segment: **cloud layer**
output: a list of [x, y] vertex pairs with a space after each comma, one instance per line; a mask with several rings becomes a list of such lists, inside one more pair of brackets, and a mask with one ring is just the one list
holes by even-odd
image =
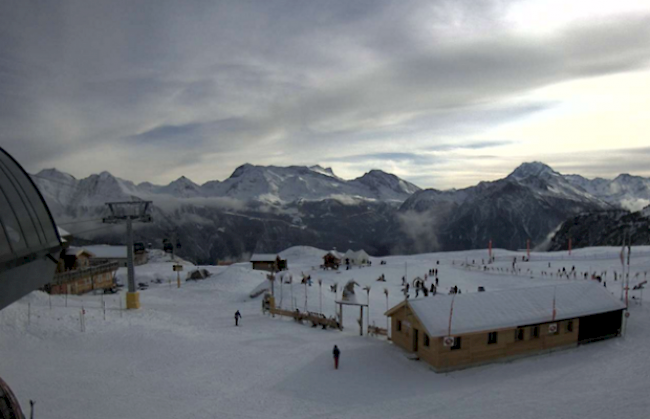
[[[242, 163], [286, 165], [324, 163], [346, 178], [378, 166], [422, 185], [439, 187], [464, 186], [476, 180], [500, 176], [523, 160], [542, 160], [591, 175], [609, 175], [624, 162], [595, 158], [591, 163], [553, 146], [576, 140], [575, 130], [588, 137], [599, 130], [600, 117], [584, 123], [599, 104], [575, 104], [571, 84], [585, 79], [606, 81], [594, 85], [603, 102], [614, 102], [608, 95], [624, 86], [650, 80], [650, 7], [608, 11], [605, 16], [564, 21], [549, 32], [522, 31], [511, 16], [531, 16], [510, 13], [522, 4], [543, 7], [539, 1], [339, 1], [317, 2], [291, 1], [97, 1], [91, 2], [65, 0], [56, 2], [2, 2], [0, 12], [0, 142], [31, 171], [54, 166], [79, 176], [106, 170], [129, 180], [165, 183], [184, 174], [197, 182], [224, 178]], [[609, 116], [620, 123], [610, 136], [596, 136], [574, 148], [596, 155], [608, 149], [636, 149], [649, 122], [628, 123], [631, 117], [650, 120], [642, 100], [619, 114], [612, 110]], [[537, 123], [550, 128], [560, 116], [568, 128], [541, 138], [531, 128]], [[629, 97], [642, 97], [648, 90], [631, 88]], [[639, 159], [639, 174], [650, 175]], [[549, 86], [566, 86], [547, 92]]]

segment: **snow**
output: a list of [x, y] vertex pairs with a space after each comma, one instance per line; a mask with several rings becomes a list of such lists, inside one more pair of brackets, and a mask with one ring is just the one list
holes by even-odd
[[[171, 259], [162, 257], [151, 263], [136, 267], [136, 282], [157, 278], [168, 280], [141, 292], [141, 310], [119, 310], [124, 294], [69, 296], [50, 296], [36, 291], [0, 312], [0, 375], [9, 383], [26, 411], [32, 398], [36, 403], [36, 417], [61, 418], [284, 418], [381, 418], [385, 417], [436, 418], [645, 418], [650, 407], [646, 393], [650, 382], [650, 364], [646, 356], [650, 341], [650, 306], [631, 303], [625, 336], [564, 351], [444, 374], [433, 373], [425, 363], [409, 360], [404, 351], [382, 338], [359, 337], [358, 309], [344, 308], [344, 331], [322, 330], [260, 313], [261, 297], [251, 299], [248, 294], [264, 280], [266, 272], [253, 271], [248, 263], [203, 267], [215, 274], [202, 281], [185, 282], [177, 289]], [[613, 269], [620, 271], [619, 248], [580, 249], [573, 252], [532, 253], [530, 263], [521, 262], [522, 274], [478, 270], [481, 258], [487, 259], [487, 250], [372, 258], [372, 266], [336, 271], [321, 271], [313, 262], [326, 251], [307, 247], [295, 247], [280, 253], [287, 257], [294, 284], [275, 284], [276, 300], [286, 308], [304, 310], [306, 293], [308, 311], [319, 311], [319, 278], [322, 282], [323, 314], [334, 314], [334, 301], [350, 278], [370, 288], [370, 323], [384, 327], [387, 302], [383, 291], [389, 289], [388, 306], [393, 306], [404, 299], [399, 291], [405, 270], [410, 280], [438, 267], [442, 292], [457, 284], [468, 297], [481, 285], [487, 293], [557, 284], [581, 284], [589, 281], [542, 276], [541, 271], [553, 272], [562, 268], [601, 273], [607, 269], [607, 290], [619, 298], [621, 281], [613, 282]], [[650, 247], [632, 249], [631, 286], [641, 282], [650, 267]], [[518, 253], [495, 249], [497, 260], [491, 267], [506, 270]], [[334, 371], [331, 353], [334, 343], [342, 350], [340, 368]], [[299, 283], [301, 273], [312, 275], [312, 287]], [[241, 327], [234, 327], [234, 311], [242, 312]], [[360, 287], [356, 289], [357, 298], [365, 304], [367, 295]], [[80, 330], [81, 306], [85, 311], [85, 333]], [[461, 262], [474, 260], [476, 268], [461, 267]], [[433, 302], [446, 301], [446, 296], [427, 297]], [[340, 286], [336, 296], [329, 289], [336, 282]], [[375, 282], [383, 272], [387, 282]], [[106, 321], [103, 315], [102, 300], [106, 303]]]
[[62, 242], [64, 243], [68, 241], [66, 238], [67, 237], [68, 239], [71, 235], [69, 232], [62, 228], [58, 226], [57, 225], [57, 230]]
[[[613, 297], [609, 291], [597, 282], [574, 282], [483, 292], [469, 293], [457, 295], [445, 295], [438, 298], [422, 298], [410, 301], [410, 305], [427, 330], [431, 337], [447, 336], [449, 329], [449, 316], [452, 300], [454, 301], [454, 314], [452, 318], [451, 335], [514, 327], [529, 324], [538, 324], [624, 309], [625, 304]], [[556, 310], [556, 316], [553, 318], [553, 306]]]

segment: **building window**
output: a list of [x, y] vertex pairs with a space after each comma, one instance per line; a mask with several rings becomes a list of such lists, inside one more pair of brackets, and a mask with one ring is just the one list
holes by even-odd
[[398, 331], [402, 331], [402, 323], [401, 321], [397, 321], [397, 329]]
[[455, 343], [451, 346], [451, 350], [456, 350], [461, 349], [461, 337], [455, 337], [454, 342]]
[[531, 339], [534, 339], [539, 338], [540, 332], [540, 327], [538, 326], [533, 326], [531, 329]]
[[492, 332], [488, 333], [488, 344], [496, 344], [497, 342], [497, 336], [498, 336], [497, 332]]
[[424, 334], [424, 345], [425, 347], [429, 347], [430, 345], [430, 340], [428, 335], [426, 334]]
[[568, 321], [567, 324], [566, 329], [568, 333], [573, 332], [573, 321]]
[[523, 341], [524, 339], [524, 328], [517, 328], [515, 332], [515, 341]]

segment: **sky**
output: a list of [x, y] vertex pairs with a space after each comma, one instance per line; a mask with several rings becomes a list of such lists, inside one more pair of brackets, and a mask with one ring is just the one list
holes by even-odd
[[422, 187], [457, 188], [503, 177], [524, 161], [543, 161], [560, 172], [612, 178], [621, 172], [650, 177], [650, 0], [540, 0], [260, 1], [73, 0], [49, 1], [7, 0], [0, 3], [0, 144], [32, 173], [51, 166], [80, 178], [106, 170], [124, 179], [165, 184], [183, 175], [198, 183], [227, 178], [239, 165], [319, 165], [332, 168], [339, 177], [354, 178], [373, 168], [391, 172]]

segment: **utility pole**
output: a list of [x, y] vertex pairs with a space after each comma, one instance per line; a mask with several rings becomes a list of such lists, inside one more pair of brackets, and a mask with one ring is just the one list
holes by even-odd
[[152, 201], [127, 201], [125, 202], [107, 202], [106, 204], [109, 208], [111, 215], [103, 219], [103, 223], [126, 223], [127, 237], [127, 262], [128, 284], [128, 291], [126, 301], [127, 309], [136, 309], [140, 307], [139, 294], [136, 290], [134, 275], [133, 248], [133, 229], [132, 225], [133, 221], [146, 222], [152, 222], [152, 217], [148, 212], [151, 207]]

